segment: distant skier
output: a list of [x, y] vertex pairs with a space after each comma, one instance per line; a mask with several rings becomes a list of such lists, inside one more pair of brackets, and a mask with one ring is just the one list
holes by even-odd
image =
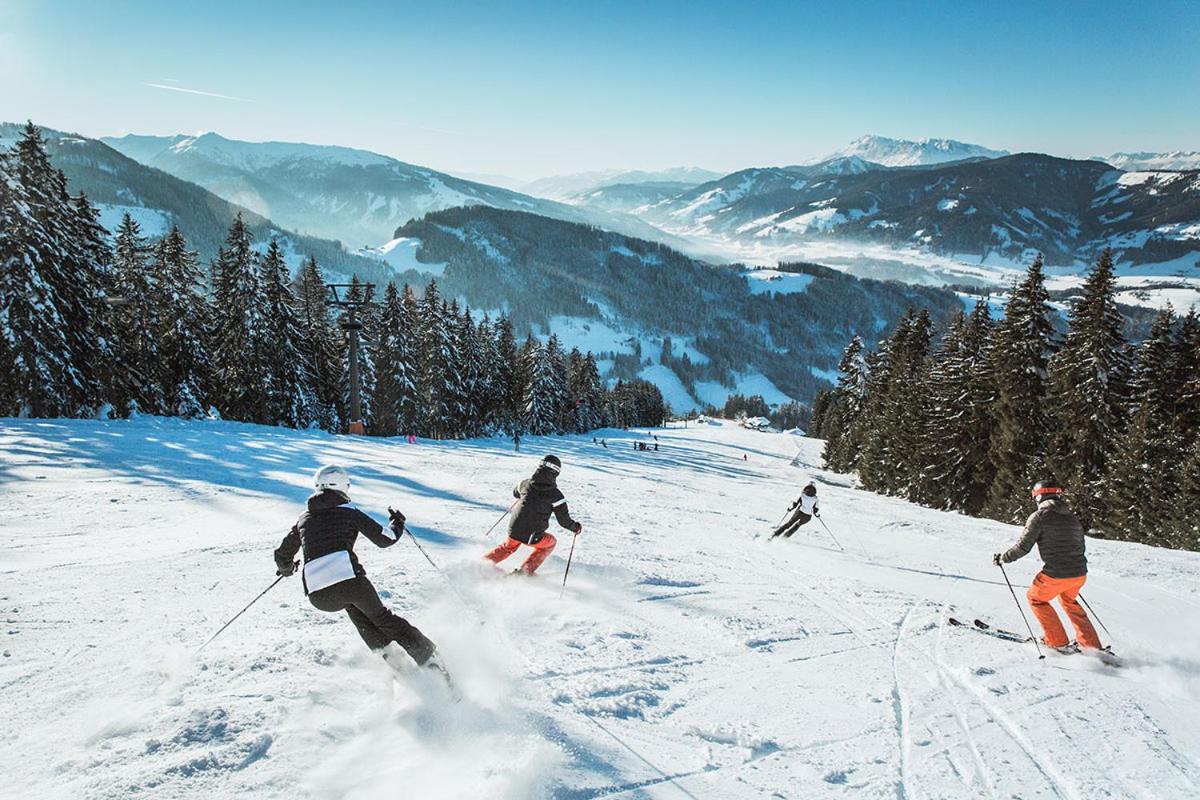
[[809, 481], [796, 501], [789, 507], [788, 512], [795, 512], [781, 525], [773, 532], [772, 539], [781, 536], [788, 538], [802, 526], [808, 523], [815, 516], [820, 516], [819, 511], [816, 486], [813, 481]]
[[368, 647], [386, 658], [385, 648], [389, 642], [396, 642], [417, 664], [446, 673], [437, 658], [435, 645], [416, 628], [384, 605], [354, 553], [355, 540], [360, 533], [379, 547], [389, 547], [397, 542], [404, 531], [405, 516], [395, 511], [387, 529], [349, 503], [350, 476], [342, 467], [329, 465], [317, 470], [314, 480], [316, 491], [307, 501], [307, 508], [274, 552], [278, 575], [291, 575], [295, 570], [294, 558], [302, 546], [304, 561], [302, 579], [306, 595], [313, 606], [325, 612], [345, 611]]
[[547, 455], [541, 462], [531, 478], [522, 481], [514, 487], [513, 494], [518, 501], [513, 511], [509, 527], [509, 538], [484, 557], [497, 564], [510, 556], [523, 544], [533, 547], [533, 551], [520, 568], [514, 570], [514, 574], [532, 575], [553, 551], [557, 541], [548, 531], [550, 517], [553, 513], [559, 525], [577, 535], [582, 531], [582, 525], [571, 518], [565, 497], [557, 486], [557, 478], [561, 470], [561, 460], [553, 455]]
[[1099, 638], [1085, 611], [1076, 599], [1086, 580], [1087, 565], [1083, 527], [1063, 496], [1063, 489], [1056, 480], [1042, 480], [1033, 485], [1031, 495], [1038, 508], [1028, 519], [1022, 535], [1016, 544], [1006, 552], [994, 554], [992, 561], [996, 566], [1012, 562], [1028, 554], [1035, 543], [1044, 564], [1027, 593], [1027, 598], [1044, 631], [1043, 643], [1052, 648], [1063, 649], [1069, 645], [1069, 640], [1051, 601], [1058, 598], [1073, 625], [1079, 647], [1102, 650]]

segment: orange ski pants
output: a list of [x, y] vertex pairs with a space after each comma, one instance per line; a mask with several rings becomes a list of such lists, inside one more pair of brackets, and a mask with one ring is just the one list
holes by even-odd
[[1069, 641], [1058, 615], [1050, 602], [1058, 597], [1076, 633], [1076, 640], [1082, 648], [1101, 649], [1101, 644], [1097, 634], [1084, 609], [1078, 602], [1077, 598], [1086, 580], [1086, 576], [1067, 578], [1053, 578], [1039, 571], [1027, 593], [1027, 598], [1044, 631], [1044, 643], [1051, 647], [1062, 647]]
[[[549, 556], [556, 545], [557, 541], [555, 537], [548, 533], [543, 533], [538, 537], [534, 537], [534, 542], [530, 543], [533, 551], [524, 562], [520, 569], [529, 574], [533, 574], [537, 569]], [[510, 537], [486, 555], [485, 558], [495, 563], [499, 563], [513, 554], [523, 543]]]

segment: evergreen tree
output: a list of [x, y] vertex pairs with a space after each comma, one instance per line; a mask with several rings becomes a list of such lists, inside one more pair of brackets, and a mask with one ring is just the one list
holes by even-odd
[[501, 315], [495, 323], [495, 334], [497, 358], [493, 377], [497, 408], [496, 419], [498, 426], [510, 436], [518, 436], [524, 433], [523, 414], [523, 404], [525, 393], [525, 385], [523, 379], [522, 358], [517, 346], [511, 322], [507, 315]]
[[293, 295], [296, 306], [296, 317], [301, 329], [300, 349], [307, 381], [314, 405], [311, 414], [316, 425], [327, 431], [336, 432], [342, 429], [341, 401], [342, 373], [341, 346], [328, 304], [328, 292], [315, 258], [310, 257], [303, 264], [294, 281]]
[[478, 349], [479, 368], [477, 389], [479, 398], [480, 429], [483, 435], [493, 435], [499, 427], [499, 411], [501, 400], [497, 370], [500, 357], [495, 334], [496, 329], [486, 312], [476, 328], [476, 338]]
[[451, 334], [445, 315], [445, 307], [435, 280], [429, 282], [419, 305], [419, 335], [418, 340], [420, 372], [418, 385], [421, 409], [420, 429], [423, 435], [433, 438], [446, 438], [451, 435], [454, 427], [453, 407], [455, 400], [451, 395], [449, 369], [453, 361]]
[[295, 300], [290, 287], [290, 273], [277, 240], [272, 238], [258, 265], [260, 334], [262, 338], [257, 344], [263, 369], [263, 389], [260, 418], [265, 424], [282, 425], [295, 428], [306, 427], [315, 421], [316, 396], [305, 369], [303, 329], [295, 312]]
[[1127, 373], [1123, 321], [1115, 301], [1115, 279], [1111, 250], [1105, 250], [1085, 281], [1083, 294], [1071, 308], [1069, 333], [1063, 346], [1050, 363], [1050, 407], [1052, 411], [1052, 437], [1051, 470], [1072, 490], [1073, 507], [1089, 527], [1103, 520], [1105, 509], [1098, 486], [1105, 473], [1107, 456], [1124, 426]]
[[1056, 346], [1048, 294], [1044, 284], [1043, 261], [1040, 254], [1030, 266], [1024, 279], [1014, 287], [1005, 308], [1005, 315], [995, 331], [992, 367], [996, 388], [995, 419], [990, 448], [995, 473], [984, 512], [1005, 522], [1021, 522], [1027, 514], [1029, 486], [1046, 472], [1046, 455], [1051, 425], [1047, 407], [1047, 386], [1048, 364]]
[[1174, 425], [1176, 433], [1185, 441], [1194, 441], [1200, 437], [1200, 320], [1196, 308], [1192, 307], [1182, 320], [1174, 344], [1169, 385], [1171, 392], [1169, 402], [1174, 413]]
[[566, 406], [568, 413], [566, 429], [576, 433], [583, 433], [601, 427], [604, 392], [595, 360], [591, 353], [584, 354], [574, 347], [567, 357], [567, 376], [568, 394]]
[[379, 340], [376, 355], [376, 389], [373, 399], [375, 406], [372, 413], [375, 432], [383, 436], [394, 436], [400, 434], [400, 402], [405, 389], [408, 365], [406, 360], [408, 335], [402, 328], [402, 309], [400, 295], [394, 283], [389, 283], [385, 291], [379, 319]]
[[202, 277], [197, 253], [188, 249], [184, 237], [177, 226], [172, 226], [168, 234], [155, 244], [149, 268], [152, 276], [154, 316], [159, 360], [156, 371], [165, 413], [185, 417], [198, 417], [203, 415], [209, 403], [208, 361], [205, 335], [209, 319], [207, 303], [201, 292]]
[[51, 166], [39, 128], [29, 122], [12, 152], [0, 158], [0, 293], [0, 381], [6, 413], [43, 417], [88, 414], [101, 404], [101, 392], [96, 373], [109, 356], [95, 322], [104, 318], [102, 302], [107, 265], [98, 260], [106, 257], [107, 249], [93, 234], [81, 241], [79, 234], [94, 230], [91, 206], [84, 200], [80, 209], [67, 196], [65, 176]]
[[400, 393], [397, 408], [397, 423], [401, 434], [416, 433], [420, 418], [420, 348], [416, 338], [420, 330], [420, 319], [418, 302], [410, 286], [406, 284], [400, 299], [399, 327], [401, 332], [397, 340], [399, 347], [392, 365], [393, 375]]
[[147, 238], [141, 235], [140, 225], [126, 212], [117, 229], [114, 244], [114, 300], [120, 303], [113, 307], [110, 318], [115, 334], [115, 373], [120, 376], [114, 383], [110, 400], [118, 413], [127, 414], [136, 410], [152, 414], [164, 413], [166, 405], [161, 386], [162, 355], [159, 351], [160, 308], [156, 301], [158, 295], [148, 263], [150, 249]]
[[251, 234], [239, 213], [232, 224], [225, 243], [212, 266], [213, 304], [210, 351], [212, 358], [214, 395], [221, 413], [225, 418], [244, 421], [258, 421], [264, 382], [264, 373], [259, 346], [262, 320], [256, 315], [259, 292]]
[[838, 365], [839, 375], [838, 383], [832, 393], [827, 412], [823, 418], [822, 431], [826, 441], [823, 451], [823, 460], [828, 468], [843, 471], [852, 471], [857, 461], [857, 450], [846, 437], [859, 418], [865, 405], [868, 377], [868, 368], [862, 340], [855, 335], [843, 352]]
[[525, 393], [524, 407], [525, 427], [529, 434], [537, 436], [551, 435], [557, 431], [559, 419], [559, 405], [557, 401], [556, 376], [546, 346], [530, 335], [523, 350], [523, 370], [528, 377]]
[[930, 404], [924, 427], [925, 469], [923, 482], [916, 495], [920, 501], [936, 507], [960, 510], [970, 514], [977, 514], [984, 504], [992, 478], [991, 462], [988, 456], [988, 436], [992, 425], [990, 409], [994, 396], [991, 384], [990, 359], [991, 318], [987, 302], [980, 300], [969, 317], [958, 316], [943, 341], [931, 368], [929, 386]]

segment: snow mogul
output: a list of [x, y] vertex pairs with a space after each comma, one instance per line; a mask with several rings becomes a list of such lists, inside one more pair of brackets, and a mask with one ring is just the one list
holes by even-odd
[[792, 515], [773, 532], [772, 539], [781, 536], [788, 538], [802, 526], [810, 522], [812, 518], [820, 516], [815, 482], [810, 480], [803, 489], [801, 494], [788, 510]]
[[1083, 526], [1064, 498], [1064, 490], [1056, 480], [1042, 480], [1034, 484], [1030, 495], [1037, 508], [1028, 519], [1021, 537], [1013, 547], [992, 557], [997, 567], [1028, 555], [1035, 543], [1044, 564], [1027, 592], [1029, 603], [1044, 632], [1042, 642], [1049, 647], [1061, 650], [1070, 647], [1067, 636], [1051, 601], [1058, 598], [1075, 630], [1078, 646], [1099, 651], [1102, 647], [1095, 629], [1077, 598], [1086, 580], [1087, 566]]
[[556, 538], [548, 532], [550, 516], [554, 515], [559, 525], [577, 535], [582, 532], [582, 524], [571, 518], [565, 496], [557, 485], [557, 478], [561, 471], [561, 460], [553, 455], [547, 455], [541, 461], [531, 478], [521, 481], [514, 487], [513, 496], [517, 499], [508, 530], [508, 539], [486, 555], [486, 559], [497, 564], [512, 555], [524, 543], [534, 550], [513, 574], [533, 575], [541, 564], [548, 558], [557, 543]]
[[343, 467], [330, 465], [319, 468], [314, 477], [315, 493], [308, 498], [306, 508], [274, 554], [278, 575], [291, 575], [296, 569], [295, 554], [303, 547], [302, 582], [310, 603], [320, 611], [335, 612], [344, 610], [367, 646], [387, 659], [386, 646], [394, 641], [419, 665], [430, 668], [444, 675], [445, 671], [436, 655], [436, 646], [414, 626], [385, 606], [354, 553], [355, 540], [360, 533], [377, 546], [384, 548], [394, 545], [404, 533], [405, 516], [393, 511], [388, 527], [384, 527], [350, 503], [350, 476]]

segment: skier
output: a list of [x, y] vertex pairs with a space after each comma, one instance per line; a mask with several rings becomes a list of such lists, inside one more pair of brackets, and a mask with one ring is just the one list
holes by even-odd
[[1031, 496], [1038, 508], [1028, 519], [1022, 535], [1016, 544], [1005, 552], [994, 554], [992, 561], [997, 566], [1015, 561], [1029, 553], [1035, 543], [1044, 564], [1027, 593], [1027, 598], [1044, 631], [1043, 644], [1061, 651], [1070, 649], [1068, 638], [1051, 601], [1058, 597], [1072, 624], [1080, 647], [1098, 650], [1102, 649], [1099, 638], [1085, 611], [1077, 601], [1077, 597], [1086, 580], [1087, 566], [1083, 527], [1063, 496], [1064, 490], [1056, 480], [1042, 480], [1032, 485]]
[[278, 575], [289, 576], [296, 570], [295, 556], [302, 546], [304, 560], [302, 579], [306, 595], [313, 606], [324, 612], [345, 611], [367, 646], [387, 659], [386, 645], [394, 641], [419, 665], [433, 669], [445, 675], [445, 671], [437, 657], [435, 645], [416, 628], [384, 605], [352, 550], [360, 532], [379, 547], [388, 547], [396, 543], [404, 531], [405, 516], [395, 511], [387, 529], [349, 503], [350, 476], [341, 466], [328, 465], [319, 469], [314, 476], [315, 493], [307, 499], [307, 508], [274, 552]]
[[796, 512], [773, 532], [772, 539], [781, 535], [788, 539], [800, 527], [809, 522], [815, 516], [820, 516], [819, 512], [816, 485], [811, 479], [803, 489], [801, 494], [787, 511]]
[[514, 487], [513, 494], [518, 501], [513, 511], [509, 527], [509, 538], [485, 556], [487, 560], [497, 564], [513, 554], [523, 544], [533, 547], [533, 551], [520, 568], [514, 570], [513, 574], [533, 575], [541, 564], [549, 557], [557, 542], [556, 538], [547, 531], [552, 512], [561, 526], [577, 535], [582, 531], [582, 525], [571, 518], [565, 497], [556, 485], [557, 477], [561, 470], [561, 460], [553, 455], [547, 455], [541, 462], [531, 478], [521, 481]]

